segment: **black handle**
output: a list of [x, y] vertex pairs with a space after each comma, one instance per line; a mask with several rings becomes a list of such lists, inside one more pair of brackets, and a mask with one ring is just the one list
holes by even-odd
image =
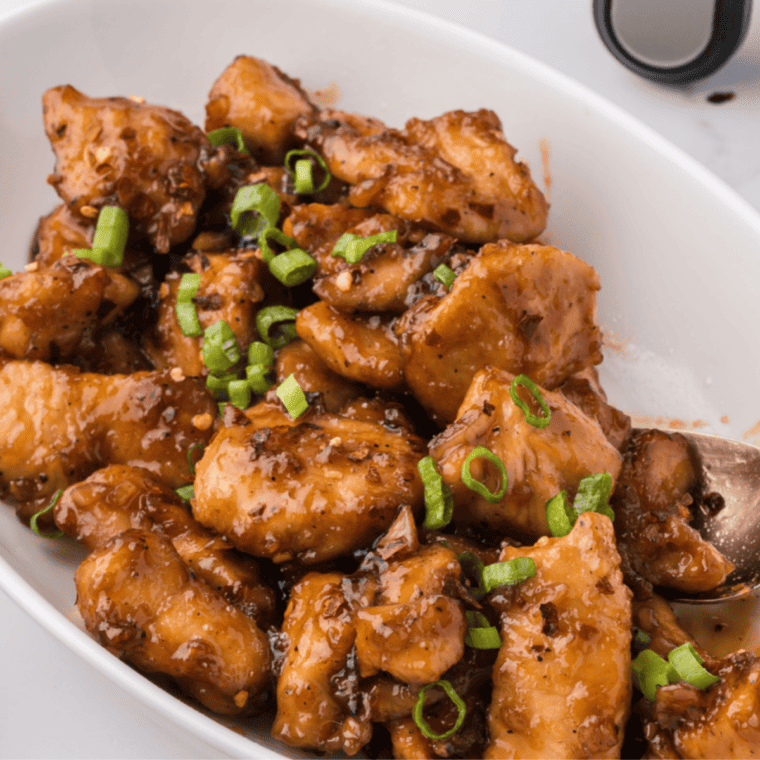
[[605, 45], [619, 62], [635, 73], [662, 84], [685, 84], [705, 78], [713, 73], [726, 63], [743, 42], [748, 30], [751, 11], [751, 0], [715, 0], [711, 35], [703, 51], [688, 63], [671, 67], [659, 67], [638, 60], [620, 42], [612, 23], [612, 0], [593, 0], [593, 15], [598, 32]]

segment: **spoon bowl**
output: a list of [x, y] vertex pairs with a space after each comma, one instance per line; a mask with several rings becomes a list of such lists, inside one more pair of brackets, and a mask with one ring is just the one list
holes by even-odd
[[735, 568], [721, 585], [710, 591], [694, 595], [671, 591], [667, 596], [674, 601], [692, 604], [707, 604], [745, 597], [760, 588], [760, 448], [747, 443], [702, 433], [672, 429], [667, 432], [677, 432], [684, 436], [690, 444], [695, 468], [704, 494], [720, 494], [717, 509], [698, 510], [692, 525], [700, 534], [734, 564]]

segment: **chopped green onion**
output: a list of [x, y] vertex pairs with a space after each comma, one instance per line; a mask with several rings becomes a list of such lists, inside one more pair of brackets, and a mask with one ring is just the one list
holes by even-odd
[[576, 517], [567, 499], [567, 492], [563, 490], [546, 502], [545, 508], [548, 525], [552, 536], [557, 537], [561, 537], [569, 534], [571, 530]]
[[[549, 408], [542, 396], [535, 382], [526, 376], [521, 374], [515, 377], [512, 382], [510, 389], [510, 394], [514, 403], [523, 411], [528, 422], [533, 426], [540, 429], [548, 426], [551, 418], [551, 413]], [[518, 384], [526, 387], [531, 393], [543, 411], [545, 416], [537, 416], [532, 413], [525, 402], [518, 396], [517, 389]]]
[[13, 271], [9, 269], [1, 264], [0, 265], [0, 280], [4, 279], [13, 275]]
[[[259, 184], [246, 186], [239, 189], [235, 197], [230, 213], [231, 226], [243, 236], [257, 236], [268, 227], [275, 226], [279, 218], [281, 204], [278, 195], [268, 185], [261, 183]], [[251, 217], [249, 212], [255, 212], [256, 216]]]
[[251, 154], [245, 143], [241, 130], [237, 127], [227, 126], [210, 132], [206, 135], [208, 140], [214, 145], [230, 144], [236, 147], [239, 152], [249, 155]]
[[467, 551], [458, 555], [458, 559], [466, 576], [471, 580], [475, 580], [476, 586], [470, 588], [471, 593], [476, 599], [480, 599], [486, 593], [483, 586], [483, 573], [485, 565], [475, 553]]
[[241, 380], [235, 379], [228, 384], [229, 402], [241, 409], [246, 409], [250, 406], [251, 400], [251, 388], [247, 380]]
[[[508, 480], [506, 468], [501, 459], [484, 446], [476, 446], [465, 459], [461, 472], [461, 479], [465, 486], [473, 490], [490, 503], [497, 503], [501, 501], [506, 493], [508, 486]], [[496, 465], [499, 470], [501, 477], [501, 488], [495, 493], [490, 492], [483, 483], [476, 480], [470, 473], [470, 465], [473, 460], [478, 457], [482, 457]]]
[[[295, 325], [290, 323], [294, 321], [298, 314], [298, 310], [290, 307], [280, 306], [270, 306], [259, 310], [256, 316], [256, 328], [262, 340], [274, 349], [282, 348], [297, 337]], [[280, 336], [275, 338], [270, 335], [271, 327], [278, 323], [287, 323], [280, 326]]]
[[280, 398], [291, 418], [295, 419], [308, 409], [308, 403], [304, 393], [293, 374], [291, 374], [288, 378], [279, 385], [276, 391], [277, 396]]
[[[310, 194], [318, 192], [326, 188], [331, 179], [331, 174], [324, 159], [320, 156], [312, 151], [303, 149], [296, 149], [288, 152], [285, 157], [284, 164], [287, 171], [294, 176], [294, 185], [295, 189], [298, 194]], [[321, 184], [316, 188], [314, 187], [313, 174], [313, 168], [311, 158], [315, 160], [319, 166], [323, 169], [325, 176]], [[308, 158], [297, 160], [293, 169], [290, 168], [290, 160], [296, 156], [307, 156]]]
[[94, 263], [101, 266], [108, 266], [108, 251], [101, 248], [96, 248], [90, 249], [78, 248], [71, 251], [79, 258], [92, 260]]
[[293, 287], [304, 283], [313, 275], [317, 268], [317, 263], [315, 259], [300, 248], [296, 248], [284, 252], [273, 258], [269, 265], [269, 270], [275, 278], [287, 287]]
[[262, 257], [268, 265], [275, 257], [276, 255], [267, 242], [271, 238], [281, 245], [289, 249], [297, 246], [297, 242], [288, 236], [278, 228], [274, 226], [269, 226], [258, 235], [258, 241]]
[[269, 372], [269, 368], [261, 364], [249, 364], [246, 368], [246, 374], [247, 382], [253, 392], [260, 394], [264, 394], [270, 389], [273, 384], [266, 376]]
[[200, 448], [202, 452], [205, 450], [205, 446], [201, 444], [194, 444], [188, 449], [187, 456], [188, 461], [190, 468], [192, 474], [195, 475], [195, 463], [192, 457], [193, 451]]
[[609, 473], [604, 472], [585, 477], [580, 481], [572, 509], [577, 517], [587, 510], [605, 515], [614, 521], [615, 516], [613, 511], [608, 504], [613, 485], [612, 477]]
[[441, 263], [437, 268], [433, 270], [433, 274], [437, 280], [444, 284], [447, 290], [450, 290], [456, 277], [456, 276], [453, 270], [445, 264]]
[[234, 333], [225, 320], [220, 320], [204, 330], [202, 352], [204, 362], [211, 372], [219, 374], [228, 370], [241, 360], [241, 351]]
[[60, 488], [53, 497], [53, 499], [49, 505], [33, 515], [30, 520], [30, 527], [32, 531], [36, 536], [51, 539], [56, 539], [66, 535], [61, 530], [53, 533], [42, 533], [38, 527], [38, 519], [54, 508], [63, 493], [64, 489]]
[[176, 489], [176, 493], [185, 501], [189, 501], [195, 498], [194, 487], [193, 483]]
[[453, 515], [453, 498], [450, 490], [443, 482], [441, 477], [437, 471], [434, 459], [430, 456], [426, 456], [417, 463], [418, 470], [424, 486], [424, 498], [426, 510], [426, 515], [422, 527], [429, 530], [438, 530], [449, 524]]
[[195, 305], [191, 303], [178, 302], [175, 307], [175, 311], [178, 323], [184, 336], [189, 337], [198, 337], [203, 334], [203, 330], [199, 320]]
[[702, 666], [704, 661], [691, 644], [687, 642], [670, 651], [668, 655], [668, 661], [675, 669], [680, 679], [700, 689], [705, 689], [720, 680], [717, 676], [713, 675]]
[[100, 249], [106, 250], [106, 266], [115, 267], [122, 265], [129, 231], [129, 222], [127, 213], [121, 208], [117, 206], [106, 206], [100, 209], [92, 244], [93, 251]]
[[176, 299], [178, 303], [191, 303], [197, 294], [201, 279], [201, 273], [184, 273], [181, 278], [177, 291]]
[[270, 368], [274, 363], [274, 352], [273, 348], [264, 342], [254, 341], [248, 346], [248, 365], [263, 365]]
[[397, 240], [397, 230], [392, 230], [363, 238], [352, 233], [346, 233], [340, 237], [330, 255], [344, 258], [348, 263], [355, 264], [360, 262], [369, 249], [378, 244], [387, 243], [395, 243]]
[[651, 643], [652, 639], [651, 635], [642, 629], [636, 628], [635, 633], [633, 637], [632, 642], [634, 646], [637, 650], [641, 650], [647, 647]]
[[473, 648], [482, 649], [495, 649], [500, 648], [501, 644], [500, 636], [497, 627], [491, 626], [486, 616], [479, 612], [466, 611], [465, 614], [468, 625], [468, 631], [465, 638], [465, 644]]
[[489, 592], [494, 589], [505, 586], [514, 585], [536, 575], [536, 568], [534, 560], [529, 557], [517, 557], [508, 561], [495, 563], [485, 566], [483, 572], [483, 586], [485, 591]]
[[207, 389], [211, 391], [214, 399], [226, 401], [229, 397], [229, 387], [230, 383], [237, 379], [236, 375], [232, 373], [224, 373], [217, 375], [212, 372], [207, 375], [206, 382]]
[[657, 686], [665, 686], [680, 680], [677, 672], [673, 666], [652, 650], [644, 649], [635, 659], [632, 663], [632, 670], [638, 687], [646, 699], [650, 701], [655, 701]]
[[226, 407], [229, 402], [226, 399], [225, 401], [221, 401], [217, 403], [218, 411], [220, 415], [220, 416], [224, 414], [225, 410]]
[[[437, 740], [445, 739], [451, 736], [460, 729], [466, 716], [466, 705], [454, 689], [450, 682], [446, 680], [440, 680], [425, 686], [420, 690], [414, 709], [413, 707], [412, 717], [424, 736], [430, 739]], [[433, 732], [423, 716], [426, 694], [429, 689], [436, 686], [440, 686], [458, 710], [458, 717], [453, 727], [440, 735]]]

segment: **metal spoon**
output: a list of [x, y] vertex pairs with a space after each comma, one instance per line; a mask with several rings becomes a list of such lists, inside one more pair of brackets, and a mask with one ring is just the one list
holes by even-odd
[[718, 512], [710, 513], [698, 512], [692, 525], [702, 537], [714, 545], [735, 567], [723, 584], [708, 592], [692, 595], [671, 591], [667, 596], [674, 601], [692, 604], [707, 604], [745, 597], [760, 588], [760, 448], [753, 445], [712, 435], [669, 428], [668, 432], [678, 432], [686, 438], [692, 448], [694, 464], [704, 493], [719, 493], [726, 503]]

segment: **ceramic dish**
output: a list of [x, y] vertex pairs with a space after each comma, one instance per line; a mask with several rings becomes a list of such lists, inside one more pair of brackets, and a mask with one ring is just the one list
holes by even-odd
[[[247, 53], [267, 59], [314, 90], [338, 83], [341, 108], [378, 116], [394, 126], [413, 116], [431, 117], [451, 108], [492, 108], [501, 116], [506, 136], [541, 179], [543, 154], [548, 154], [552, 206], [546, 239], [591, 263], [600, 274], [599, 321], [609, 338], [601, 379], [613, 403], [628, 412], [684, 421], [724, 435], [752, 438], [760, 416], [757, 284], [760, 280], [760, 218], [748, 205], [698, 165], [629, 116], [559, 74], [493, 41], [415, 12], [380, 3], [343, 0], [227, 0], [217, 11], [195, 0], [74, 0], [48, 3], [11, 19], [0, 29], [3, 75], [0, 79], [0, 221], [4, 237], [2, 263], [17, 271], [25, 262], [29, 239], [38, 217], [53, 208], [57, 198], [44, 182], [54, 163], [42, 129], [40, 96], [47, 87], [69, 82], [89, 95], [136, 94], [180, 110], [201, 125], [207, 90], [236, 54]], [[169, 694], [97, 646], [75, 623], [73, 573], [83, 554], [73, 543], [41, 541], [19, 525], [11, 508], [0, 510], [0, 585], [41, 623], [102, 673], [167, 718], [218, 749], [235, 756], [300, 756], [297, 752], [271, 741], [264, 725], [229, 728]]]

